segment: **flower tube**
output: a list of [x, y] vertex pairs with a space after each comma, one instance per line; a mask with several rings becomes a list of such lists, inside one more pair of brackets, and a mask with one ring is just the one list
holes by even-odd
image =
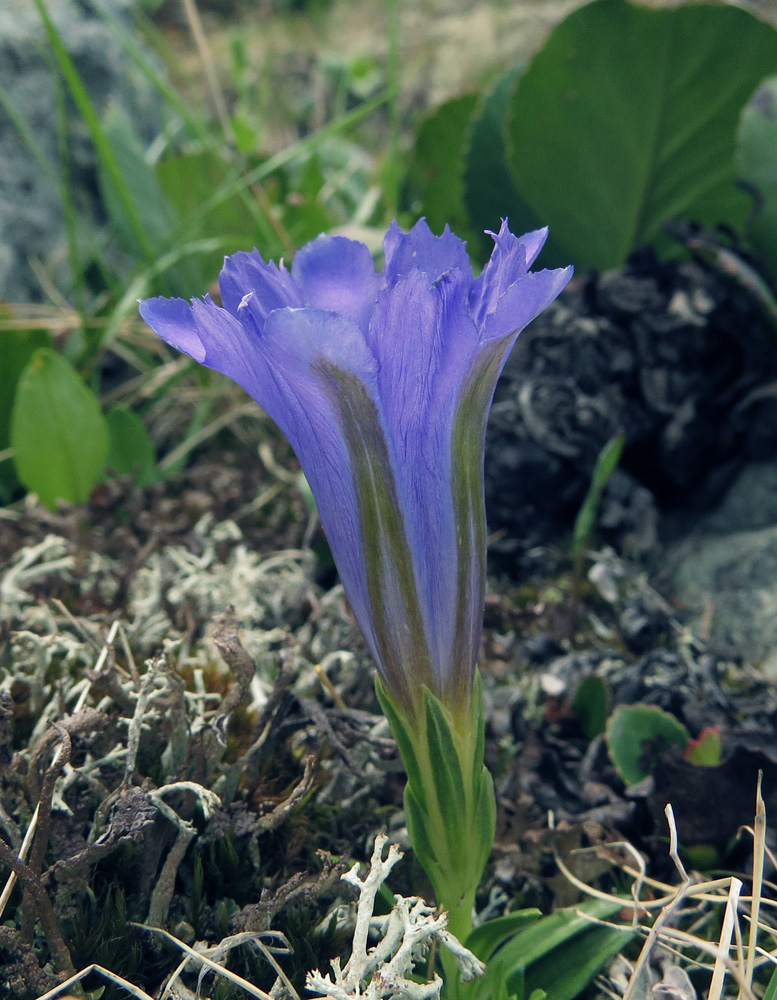
[[140, 304], [142, 318], [166, 342], [235, 380], [265, 409], [290, 441], [310, 485], [343, 586], [376, 664], [378, 693], [398, 741], [408, 775], [406, 804], [413, 847], [430, 877], [440, 903], [450, 910], [453, 933], [466, 931], [474, 894], [493, 841], [493, 790], [483, 764], [482, 704], [476, 671], [485, 589], [486, 536], [483, 473], [485, 427], [496, 381], [517, 335], [565, 287], [573, 269], [528, 271], [546, 239], [546, 229], [516, 238], [503, 222], [489, 263], [475, 279], [463, 242], [447, 230], [436, 238], [423, 219], [406, 234], [393, 222], [384, 239], [385, 268], [377, 274], [367, 246], [341, 237], [322, 235], [296, 253], [290, 269], [265, 262], [256, 250], [227, 257], [220, 278], [221, 307], [210, 300], [150, 299]]

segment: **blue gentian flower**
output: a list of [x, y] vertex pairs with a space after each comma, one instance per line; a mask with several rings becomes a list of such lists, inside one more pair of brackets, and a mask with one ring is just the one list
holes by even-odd
[[483, 456], [486, 421], [498, 375], [519, 332], [558, 295], [571, 277], [572, 268], [529, 272], [546, 238], [547, 229], [516, 238], [503, 222], [490, 260], [478, 278], [474, 278], [464, 243], [448, 230], [436, 238], [423, 219], [406, 234], [394, 222], [384, 237], [385, 268], [377, 274], [368, 247], [340, 236], [322, 235], [297, 252], [290, 269], [265, 262], [256, 250], [227, 257], [220, 278], [221, 307], [210, 300], [152, 299], [141, 302], [140, 313], [152, 329], [169, 344], [236, 381], [265, 409], [290, 441], [310, 485], [347, 596], [376, 663], [382, 684], [407, 717], [421, 711], [421, 692], [426, 686], [456, 718], [467, 718], [480, 639], [485, 583], [486, 533], [483, 482]]

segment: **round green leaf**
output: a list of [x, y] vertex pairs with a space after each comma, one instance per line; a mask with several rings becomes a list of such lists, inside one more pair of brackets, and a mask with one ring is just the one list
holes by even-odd
[[692, 219], [708, 227], [723, 223], [741, 230], [749, 212], [749, 197], [735, 185], [735, 132], [741, 110], [760, 80], [777, 69], [777, 31], [748, 13], [731, 7], [694, 4], [675, 9], [646, 9], [618, 0], [597, 0], [565, 18], [519, 80], [510, 101], [507, 121], [508, 161], [517, 192], [549, 228], [575, 265], [603, 269], [622, 265], [631, 250], [644, 243], [667, 244], [662, 226], [671, 219]]
[[42, 503], [54, 510], [57, 499], [77, 504], [86, 502], [103, 466], [108, 450], [109, 441], [107, 425], [96, 398], [69, 363], [50, 348], [37, 349], [19, 378], [11, 419], [11, 444], [14, 449], [17, 472], [23, 484], [38, 495]]
[[611, 758], [618, 772], [626, 785], [636, 784], [651, 774], [659, 757], [672, 746], [678, 746], [683, 751], [691, 738], [688, 730], [675, 717], [656, 706], [638, 704], [630, 706], [620, 706], [613, 713], [607, 725], [606, 736]]
[[770, 268], [772, 276], [777, 280], [777, 77], [773, 77], [763, 83], [743, 112], [739, 131], [737, 149], [737, 167], [740, 178], [754, 193], [755, 203], [747, 228], [748, 237], [753, 248]]

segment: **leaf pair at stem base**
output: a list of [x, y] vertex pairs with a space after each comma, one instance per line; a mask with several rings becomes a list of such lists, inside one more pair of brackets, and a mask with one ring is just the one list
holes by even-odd
[[439, 905], [449, 913], [449, 930], [463, 942], [472, 928], [472, 911], [476, 892], [493, 844], [495, 832], [495, 801], [492, 778], [484, 764], [484, 716], [480, 674], [476, 673], [469, 709], [455, 716], [443, 702], [424, 686], [418, 707], [412, 717], [393, 700], [380, 680], [376, 680], [377, 694], [397, 742], [408, 776], [404, 799], [408, 828], [415, 853], [431, 882]]

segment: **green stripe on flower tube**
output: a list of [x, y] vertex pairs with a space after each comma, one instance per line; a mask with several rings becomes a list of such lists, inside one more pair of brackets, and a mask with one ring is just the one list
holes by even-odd
[[434, 682], [418, 599], [416, 581], [386, 442], [377, 411], [362, 382], [347, 372], [322, 361], [317, 365], [322, 386], [329, 396], [333, 410], [337, 413], [350, 458], [358, 510], [373, 631], [389, 687], [406, 713], [418, 713], [420, 692]]

